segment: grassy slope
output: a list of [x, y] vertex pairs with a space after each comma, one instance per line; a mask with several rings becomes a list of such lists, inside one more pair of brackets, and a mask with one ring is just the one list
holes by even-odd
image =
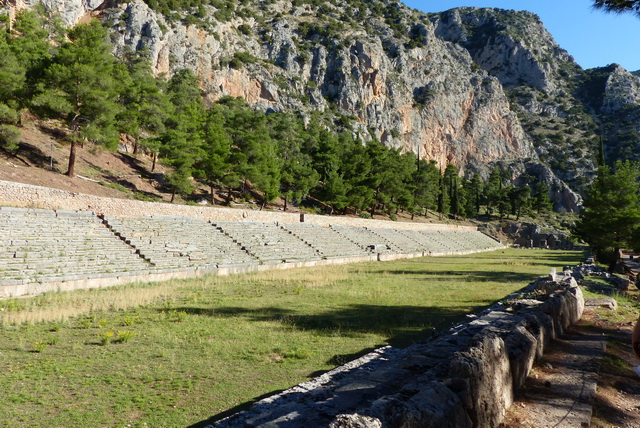
[[[156, 285], [137, 285], [110, 289], [51, 294], [31, 299], [0, 301], [0, 426], [18, 426], [34, 423], [51, 426], [122, 426], [126, 425], [183, 426], [203, 420], [267, 393], [284, 389], [349, 360], [367, 350], [386, 344], [404, 346], [425, 336], [425, 329], [447, 326], [521, 288], [550, 269], [582, 261], [583, 253], [512, 249], [464, 257], [428, 258], [382, 263], [370, 263], [209, 278]], [[41, 322], [11, 323], [25, 319], [49, 319]], [[118, 331], [125, 337], [118, 343]]]

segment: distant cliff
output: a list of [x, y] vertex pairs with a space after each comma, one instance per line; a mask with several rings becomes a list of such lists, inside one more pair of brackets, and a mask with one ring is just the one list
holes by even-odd
[[335, 117], [337, 126], [346, 126], [365, 139], [376, 138], [390, 146], [411, 150], [440, 164], [454, 163], [465, 173], [477, 171], [486, 176], [490, 165], [499, 161], [512, 170], [514, 180], [524, 172], [549, 179], [557, 205], [575, 211], [580, 198], [567, 187], [580, 191], [594, 175], [600, 135], [604, 137], [608, 162], [634, 156], [639, 138], [640, 78], [617, 66], [583, 71], [566, 51], [558, 46], [535, 14], [493, 9], [460, 8], [437, 14], [424, 14], [393, 2], [282, 0], [233, 2], [218, 0], [191, 9], [166, 11], [139, 0], [127, 3], [73, 0], [24, 0], [16, 5], [23, 8], [38, 3], [59, 14], [67, 26], [96, 15], [110, 28], [116, 55], [127, 47], [150, 50], [155, 74], [169, 74], [185, 66], [193, 69], [201, 80], [207, 98], [214, 101], [224, 95], [241, 96], [258, 109], [269, 111], [299, 111], [305, 116], [317, 111]]

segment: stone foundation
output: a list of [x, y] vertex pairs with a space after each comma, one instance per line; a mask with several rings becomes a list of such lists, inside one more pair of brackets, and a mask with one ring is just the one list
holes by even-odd
[[585, 302], [581, 291], [568, 272], [551, 281], [546, 278], [542, 282], [545, 289], [553, 288], [553, 292], [546, 294], [536, 291], [538, 281], [521, 292], [425, 342], [416, 344], [404, 349], [382, 348], [314, 379], [256, 403], [248, 410], [208, 425], [217, 428], [253, 427], [348, 427], [359, 426], [463, 428], [498, 426], [513, 401], [514, 392], [523, 384], [535, 360], [541, 356], [549, 342], [581, 317]]

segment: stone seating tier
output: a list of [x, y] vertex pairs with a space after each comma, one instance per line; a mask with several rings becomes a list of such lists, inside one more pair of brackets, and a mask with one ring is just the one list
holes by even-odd
[[297, 223], [283, 224], [281, 226], [312, 247], [324, 258], [343, 257], [362, 257], [372, 254], [349, 240], [331, 228], [313, 224]]
[[8, 208], [0, 209], [0, 284], [17, 283], [65, 281], [92, 278], [98, 275], [119, 275], [129, 272], [139, 272], [147, 269], [151, 266], [123, 242], [114, 238], [113, 234], [101, 224], [100, 220], [91, 212], [60, 211]]
[[274, 223], [242, 222], [216, 222], [215, 225], [223, 232], [243, 247], [246, 251], [254, 256], [262, 262], [274, 262], [308, 260], [316, 260], [321, 258], [320, 254], [309, 245], [283, 228]]
[[350, 226], [331, 225], [331, 228], [343, 236], [371, 253], [386, 253], [402, 252], [391, 243], [382, 237], [377, 235], [368, 229]]
[[394, 248], [398, 249], [398, 252], [407, 253], [412, 253], [423, 252], [425, 249], [425, 245], [410, 237], [401, 233], [398, 230], [385, 228], [368, 228], [370, 231], [379, 236], [391, 244]]
[[159, 268], [176, 268], [181, 266], [200, 267], [215, 267], [219, 265], [249, 264], [257, 261], [210, 223], [202, 220], [179, 217], [160, 216], [132, 218], [104, 216], [104, 220], [113, 231], [136, 249], [155, 266]]
[[299, 223], [284, 224], [251, 222], [214, 222], [184, 217], [160, 216], [121, 217], [105, 215], [101, 218], [90, 212], [60, 211], [0, 207], [0, 286], [38, 282], [53, 282], [116, 276], [156, 274], [225, 268], [237, 269], [252, 268], [259, 264], [314, 261], [324, 259], [370, 257], [377, 254], [412, 253], [451, 253], [500, 248], [500, 244], [482, 233], [474, 231], [402, 230], [333, 225], [326, 227], [317, 224]]

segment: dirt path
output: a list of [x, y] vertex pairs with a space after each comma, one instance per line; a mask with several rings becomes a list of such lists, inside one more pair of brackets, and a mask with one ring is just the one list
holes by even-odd
[[[638, 316], [637, 307], [622, 307], [615, 313], [608, 309], [586, 309], [580, 322], [559, 340], [555, 341], [545, 355], [533, 368], [525, 385], [518, 393], [501, 427], [508, 428], [576, 427], [589, 426], [598, 428], [611, 427], [640, 427], [640, 378], [632, 368], [640, 364], [631, 347], [631, 337], [634, 319]], [[597, 351], [597, 343], [609, 340], [601, 362], [596, 363], [593, 359]], [[589, 378], [593, 377], [594, 383], [598, 365], [597, 389], [591, 388]], [[590, 414], [589, 404], [593, 404], [590, 422], [578, 413]]]

